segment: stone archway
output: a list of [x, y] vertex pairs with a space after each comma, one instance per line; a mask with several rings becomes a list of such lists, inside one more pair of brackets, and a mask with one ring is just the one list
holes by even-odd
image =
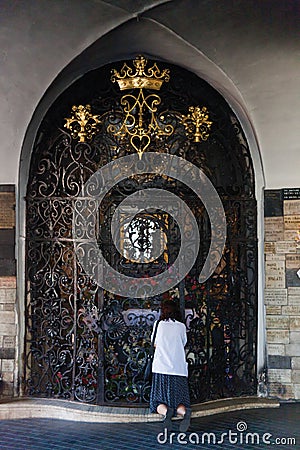
[[[68, 134], [62, 131], [63, 121], [73, 104], [89, 103], [97, 114], [108, 112], [120, 101], [120, 93], [110, 85], [110, 71], [113, 65], [89, 72], [61, 94], [46, 114], [39, 128], [33, 149], [27, 191], [27, 284], [26, 379], [26, 391], [33, 395], [46, 395], [90, 402], [146, 402], [149, 387], [141, 382], [141, 370], [151, 323], [161, 298], [149, 297], [142, 303], [135, 298], [117, 298], [98, 288], [77, 263], [73, 247], [72, 222], [75, 198], [80, 194], [83, 183], [100, 167], [129, 149], [125, 146], [98, 132], [90, 145], [72, 142]], [[190, 381], [193, 401], [226, 396], [256, 393], [257, 246], [256, 241], [256, 209], [254, 172], [248, 145], [238, 120], [224, 99], [205, 82], [186, 70], [170, 65], [173, 79], [162, 94], [162, 107], [169, 111], [175, 107], [180, 114], [190, 104], [201, 102], [207, 104], [215, 124], [211, 140], [200, 147], [187, 140], [180, 129], [174, 139], [167, 136], [163, 142], [167, 152], [180, 155], [203, 169], [219, 193], [225, 208], [229, 233], [225, 252], [213, 278], [201, 287], [195, 284], [197, 271], [207, 255], [210, 237], [209, 222], [202, 208], [180, 184], [172, 187], [187, 195], [197, 214], [203, 246], [194, 268], [185, 279], [185, 285], [177, 286], [179, 301], [185, 300], [189, 316], [189, 333], [188, 356], [191, 368]], [[121, 185], [111, 195], [115, 200], [138, 186]], [[123, 312], [135, 309], [148, 311], [142, 320], [139, 313], [127, 323]], [[163, 181], [151, 179], [150, 183], [162, 185]], [[150, 180], [143, 179], [138, 189]], [[108, 247], [108, 257], [112, 250]], [[104, 217], [104, 230], [107, 224]]]

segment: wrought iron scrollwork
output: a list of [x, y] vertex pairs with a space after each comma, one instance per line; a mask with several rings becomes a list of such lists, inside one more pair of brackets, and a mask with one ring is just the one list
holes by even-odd
[[[257, 262], [256, 205], [254, 194], [254, 175], [249, 149], [239, 122], [222, 97], [204, 81], [183, 69], [169, 65], [173, 77], [161, 86], [159, 103], [155, 112], [159, 127], [172, 130], [170, 134], [162, 133], [150, 141], [147, 150], [160, 153], [164, 152], [180, 156], [201, 168], [216, 188], [224, 206], [227, 222], [227, 236], [226, 247], [216, 271], [208, 281], [199, 286], [197, 279], [208, 253], [210, 242], [210, 223], [202, 202], [184, 185], [177, 180], [155, 174], [136, 175], [118, 184], [110, 190], [97, 210], [96, 229], [82, 228], [81, 241], [87, 241], [96, 238], [105, 258], [117, 269], [130, 276], [150, 277], [170, 266], [178, 253], [180, 234], [176, 224], [169, 215], [158, 211], [147, 211], [127, 231], [127, 238], [135, 251], [145, 252], [145, 261], [137, 263], [131, 254], [120, 255], [113, 244], [110, 229], [112, 213], [128, 194], [149, 187], [158, 187], [175, 193], [189, 205], [197, 221], [202, 245], [193, 269], [179, 285], [159, 296], [142, 299], [118, 297], [98, 287], [83, 271], [76, 258], [72, 233], [73, 212], [80, 200], [93, 202], [90, 198], [81, 197], [83, 185], [100, 167], [131, 152], [130, 135], [119, 132], [122, 128], [122, 94], [110, 80], [112, 66], [110, 65], [85, 75], [61, 95], [48, 112], [39, 129], [33, 150], [27, 191], [26, 232], [26, 352], [25, 389], [29, 395], [55, 397], [93, 403], [146, 404], [149, 398], [150, 385], [144, 382], [142, 374], [148, 351], [153, 322], [159, 316], [160, 302], [169, 297], [178, 302], [185, 317], [188, 333], [187, 354], [191, 398], [194, 403], [208, 399], [256, 393], [256, 336]], [[82, 142], [73, 139], [62, 127], [71, 105], [81, 104], [83, 96], [95, 117], [102, 116], [90, 139]], [[210, 139], [200, 143], [188, 138], [182, 118], [189, 106], [207, 104], [211, 120]], [[162, 241], [160, 257], [152, 260], [151, 234], [156, 228], [163, 231], [168, 238]], [[93, 215], [95, 208], [86, 208]], [[139, 237], [134, 233], [140, 228]]]
[[[150, 336], [154, 321], [158, 318], [158, 311], [149, 309], [149, 304], [141, 304], [141, 301], [132, 299], [114, 299], [108, 297], [105, 302], [104, 312], [102, 318], [102, 324], [105, 353], [104, 361], [105, 375], [105, 401], [109, 402], [136, 403], [142, 403], [149, 400], [150, 388], [150, 384], [143, 382], [143, 370], [145, 365], [150, 344]], [[159, 302], [157, 302], [157, 309], [159, 306]]]

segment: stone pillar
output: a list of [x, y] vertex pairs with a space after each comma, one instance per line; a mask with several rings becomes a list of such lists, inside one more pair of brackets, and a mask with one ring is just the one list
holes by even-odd
[[269, 395], [281, 399], [300, 399], [300, 270], [300, 242], [296, 242], [300, 228], [300, 189], [282, 189], [266, 191], [265, 202], [265, 293], [268, 363]]
[[16, 371], [17, 337], [16, 302], [16, 273], [15, 250], [15, 190], [13, 185], [0, 185], [0, 397], [12, 397], [16, 389], [17, 381]]

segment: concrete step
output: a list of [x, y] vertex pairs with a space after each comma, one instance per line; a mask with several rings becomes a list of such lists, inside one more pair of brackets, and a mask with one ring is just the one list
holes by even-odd
[[[161, 420], [161, 416], [149, 413], [149, 408], [139, 407], [102, 406], [57, 399], [18, 398], [16, 399], [4, 400], [0, 401], [0, 420], [5, 420], [31, 418], [49, 418], [84, 422], [109, 423], [152, 422]], [[192, 418], [201, 417], [227, 412], [261, 408], [276, 408], [280, 406], [278, 400], [258, 397], [239, 397], [237, 398], [229, 398], [210, 401], [199, 404], [192, 405]]]

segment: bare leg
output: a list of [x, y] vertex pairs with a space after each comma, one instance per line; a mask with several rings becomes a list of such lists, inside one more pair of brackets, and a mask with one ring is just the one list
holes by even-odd
[[161, 404], [159, 405], [158, 405], [157, 409], [157, 413], [162, 415], [165, 416], [167, 412], [167, 406], [165, 404]]
[[164, 428], [166, 428], [169, 432], [172, 428], [172, 418], [174, 410], [166, 405], [164, 404], [160, 404], [159, 406], [158, 404], [157, 411], [158, 413], [164, 416], [163, 423]]
[[[183, 405], [179, 405], [177, 409], [177, 411], [180, 415], [184, 410], [184, 412], [182, 416], [183, 417], [179, 426], [179, 431], [182, 432], [186, 432], [188, 429], [190, 425], [191, 413], [191, 409], [190, 407], [186, 407]], [[180, 413], [179, 411], [180, 409]]]
[[179, 404], [177, 408], [177, 414], [181, 416], [184, 416], [186, 412], [186, 409], [184, 405], [183, 404]]

